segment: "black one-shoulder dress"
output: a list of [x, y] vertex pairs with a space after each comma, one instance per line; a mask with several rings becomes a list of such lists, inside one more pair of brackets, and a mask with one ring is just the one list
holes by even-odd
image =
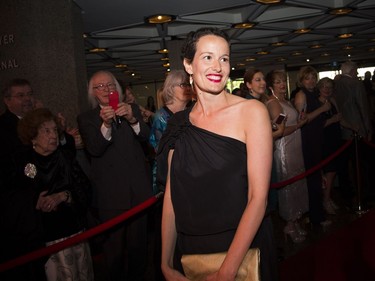
[[[174, 209], [177, 234], [177, 242], [174, 268], [181, 270], [180, 257], [184, 254], [199, 254], [223, 252], [228, 250], [247, 204], [248, 194], [247, 157], [246, 144], [238, 140], [211, 132], [195, 126], [189, 120], [190, 109], [174, 114], [171, 119], [159, 145], [158, 158], [164, 150], [175, 149], [171, 162], [170, 178], [172, 203]], [[268, 222], [266, 228], [270, 226], [272, 232], [272, 225]], [[256, 246], [266, 244], [262, 242]], [[276, 269], [267, 268], [272, 271]], [[262, 240], [262, 236], [257, 239]]]

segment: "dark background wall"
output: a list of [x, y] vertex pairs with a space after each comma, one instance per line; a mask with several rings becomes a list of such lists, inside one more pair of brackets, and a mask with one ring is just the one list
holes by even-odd
[[[31, 1], [25, 0], [2, 0], [0, 11], [0, 86], [2, 90], [6, 81], [15, 78], [24, 78], [30, 81], [37, 98], [47, 107], [56, 113], [61, 111], [66, 117], [70, 125], [75, 126], [76, 115], [83, 110], [87, 109], [87, 82], [84, 52], [83, 33], [80, 10], [72, 0], [35, 0]], [[3, 95], [1, 97], [0, 113], [4, 110]]]

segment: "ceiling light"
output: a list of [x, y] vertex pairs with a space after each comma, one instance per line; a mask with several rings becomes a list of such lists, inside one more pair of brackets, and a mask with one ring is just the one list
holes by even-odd
[[163, 67], [170, 67], [170, 63], [169, 62], [164, 64], [163, 63]]
[[345, 7], [343, 8], [336, 8], [329, 11], [330, 14], [335, 15], [346, 15], [352, 12], [354, 10], [350, 8], [345, 8]]
[[255, 2], [266, 5], [277, 4], [281, 3], [282, 2], [284, 1], [282, 0], [255, 0]]
[[281, 57], [277, 59], [278, 62], [282, 62], [287, 60], [286, 59], [282, 57]]
[[168, 15], [154, 15], [146, 18], [146, 22], [149, 23], [154, 24], [158, 24], [170, 22], [174, 20], [175, 18], [174, 16]]
[[266, 55], [270, 53], [269, 51], [259, 51], [255, 54], [262, 55]]
[[256, 60], [256, 58], [246, 58], [246, 60], [245, 58], [246, 62], [251, 62]]
[[93, 48], [88, 50], [90, 51], [88, 52], [93, 53], [104, 52], [108, 49], [104, 48]]
[[116, 64], [115, 67], [118, 68], [125, 68], [128, 66], [125, 64]]
[[241, 29], [247, 29], [251, 28], [255, 26], [255, 23], [249, 22], [243, 22], [245, 23], [240, 23], [234, 24], [233, 23], [232, 28]]
[[238, 68], [239, 67], [242, 67], [246, 65], [243, 63], [237, 63]]
[[346, 50], [350, 50], [354, 48], [353, 46], [345, 46], [341, 49]]
[[310, 46], [311, 49], [316, 49], [321, 48], [324, 46], [320, 44], [315, 44]]
[[310, 62], [310, 58], [309, 60], [307, 57], [306, 62]]
[[302, 52], [296, 51], [297, 52], [294, 52], [290, 55], [294, 56], [297, 56], [302, 55]]
[[311, 31], [311, 29], [307, 28], [300, 28], [302, 29], [298, 29], [294, 31], [294, 33], [301, 34], [307, 33]]
[[329, 53], [322, 53], [321, 55], [322, 57], [326, 57], [329, 56]]
[[337, 37], [341, 39], [345, 39], [349, 38], [353, 36], [353, 33], [342, 33], [344, 34], [339, 34]]
[[169, 61], [169, 58], [168, 57], [164, 57], [160, 59], [163, 61]]
[[168, 53], [168, 49], [164, 48], [165, 49], [158, 50], [158, 53], [163, 54], [167, 54]]
[[288, 44], [285, 42], [274, 42], [276, 43], [272, 43], [271, 45], [277, 47], [284, 46]]

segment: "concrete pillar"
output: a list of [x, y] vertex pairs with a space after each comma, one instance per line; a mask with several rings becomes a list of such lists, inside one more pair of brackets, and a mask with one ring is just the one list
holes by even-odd
[[[35, 0], [31, 1], [25, 0], [1, 0], [0, 30], [0, 88], [3, 88], [6, 81], [16, 78], [23, 78], [29, 80], [37, 97], [43, 104], [54, 112], [63, 112], [71, 126], [75, 126], [75, 120], [78, 113], [88, 108], [87, 103], [87, 81], [84, 50], [83, 31], [80, 8], [71, 0]], [[2, 97], [0, 111], [2, 112], [4, 108]]]
[[178, 69], [184, 69], [181, 56], [181, 48], [184, 41], [182, 40], [170, 40], [172, 41], [167, 41], [167, 47], [169, 51], [168, 57], [169, 55], [170, 68], [171, 70]]

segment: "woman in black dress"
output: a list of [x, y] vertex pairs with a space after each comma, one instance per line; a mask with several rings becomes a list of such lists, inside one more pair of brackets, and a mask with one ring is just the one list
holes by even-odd
[[226, 258], [218, 271], [208, 276], [205, 280], [234, 280], [238, 269], [255, 236], [265, 214], [272, 159], [272, 132], [267, 109], [258, 100], [247, 100], [225, 92], [225, 86], [230, 73], [229, 48], [229, 40], [223, 31], [212, 28], [203, 28], [195, 32], [190, 32], [183, 48], [184, 66], [192, 80], [197, 97], [197, 101], [191, 108], [175, 114], [170, 120], [164, 136], [159, 145], [159, 150], [165, 148], [169, 149], [169, 169], [164, 200], [162, 226], [162, 270], [166, 280], [187, 280], [180, 265], [180, 257], [184, 254], [203, 254], [227, 251]]
[[[301, 117], [306, 114], [307, 124], [301, 128], [302, 146], [305, 168], [307, 171], [320, 163], [322, 159], [323, 134], [324, 124], [325, 122], [324, 113], [331, 109], [331, 103], [328, 101], [323, 104], [320, 103], [318, 93], [316, 86], [318, 73], [312, 66], [306, 66], [301, 68], [298, 74], [298, 83], [301, 88], [299, 92], [296, 93], [294, 104]], [[322, 178], [322, 171], [319, 170], [306, 177], [309, 197], [309, 212], [310, 224], [326, 226], [332, 223], [328, 220], [326, 220], [326, 215], [323, 207], [322, 194], [322, 187], [323, 183]]]
[[[319, 100], [322, 105], [329, 101], [331, 104], [331, 109], [323, 114], [325, 120], [323, 134], [323, 158], [327, 158], [332, 154], [337, 151], [342, 144], [340, 122], [341, 118], [341, 114], [338, 112], [335, 100], [332, 96], [334, 83], [332, 79], [326, 77], [319, 80], [317, 87], [319, 91]], [[337, 172], [341, 168], [341, 164], [343, 160], [339, 155], [323, 168], [324, 174], [323, 206], [328, 214], [335, 214], [338, 207], [331, 198], [331, 193], [333, 185]]]

